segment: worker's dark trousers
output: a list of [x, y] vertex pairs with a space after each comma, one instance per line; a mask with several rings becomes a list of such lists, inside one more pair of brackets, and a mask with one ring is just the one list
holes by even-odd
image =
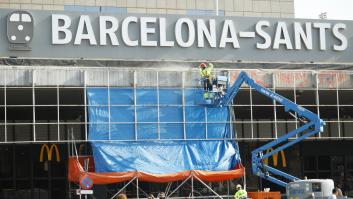
[[212, 91], [212, 85], [209, 78], [204, 78], [204, 83], [203, 81], [204, 86], [204, 90], [207, 91]]

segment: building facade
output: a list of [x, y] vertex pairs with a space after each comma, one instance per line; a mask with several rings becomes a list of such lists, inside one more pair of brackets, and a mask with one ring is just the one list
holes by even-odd
[[[0, 8], [20, 9], [29, 10], [56, 10], [75, 11], [95, 13], [139, 13], [162, 14], [198, 15], [216, 15], [216, 0], [101, 0], [97, 1], [93, 0], [86, 1], [64, 0], [57, 1], [49, 0], [40, 0], [36, 1], [24, 0], [13, 1], [5, 0], [0, 2]], [[219, 0], [218, 3], [219, 16], [242, 16], [275, 17], [294, 18], [294, 0]]]
[[[185, 0], [107, 1], [22, 1], [1, 1], [0, 7], [25, 10], [34, 15], [34, 35], [30, 50], [9, 50], [6, 35], [1, 36], [0, 94], [0, 182], [1, 198], [75, 198], [74, 193], [78, 186], [67, 182], [67, 157], [73, 153], [71, 142], [76, 142], [79, 155], [92, 154], [88, 142], [89, 122], [86, 90], [92, 88], [106, 88], [108, 101], [97, 105], [111, 112], [117, 111], [122, 107], [136, 109], [135, 105], [114, 103], [114, 96], [110, 96], [110, 89], [126, 87], [133, 88], [178, 89], [182, 92], [187, 89], [199, 87], [199, 74], [197, 66], [202, 61], [214, 61], [216, 73], [228, 77], [231, 85], [243, 69], [257, 82], [319, 115], [326, 123], [323, 132], [280, 153], [267, 161], [269, 165], [302, 178], [332, 178], [348, 195], [353, 196], [353, 158], [351, 147], [353, 140], [353, 79], [352, 61], [348, 58], [353, 49], [340, 35], [352, 36], [352, 22], [347, 22], [344, 29], [340, 23], [330, 22], [333, 31], [327, 33], [325, 50], [317, 38], [321, 38], [320, 29], [326, 21], [299, 21], [303, 23], [317, 23], [317, 29], [312, 29], [314, 35], [311, 48], [307, 38], [289, 26], [295, 19], [281, 19], [294, 16], [294, 1], [219, 0], [217, 7], [214, 1]], [[238, 141], [243, 164], [247, 167], [247, 189], [255, 191], [269, 186], [274, 190], [284, 190], [251, 175], [251, 150], [277, 138], [298, 127], [303, 122], [298, 118], [285, 112], [283, 106], [259, 94], [247, 86], [243, 86], [232, 104], [232, 121], [228, 123], [236, 132], [229, 139]], [[93, 24], [99, 19], [91, 20], [95, 39], [90, 36], [88, 19], [81, 16], [144, 16], [146, 12], [157, 18], [145, 23], [161, 36], [161, 18], [166, 18], [166, 25], [175, 24], [177, 19], [186, 18], [181, 26], [189, 25], [189, 35], [183, 31], [178, 41], [177, 31], [166, 28], [166, 38], [154, 44], [155, 35], [137, 37], [134, 31], [128, 39], [118, 35], [116, 47], [111, 35], [105, 45], [97, 30], [98, 24]], [[238, 48], [229, 24], [226, 34], [222, 34], [228, 16], [236, 22], [236, 28], [245, 31], [255, 26], [278, 27], [269, 31], [273, 41], [277, 39], [278, 49], [272, 41], [270, 49], [253, 48], [258, 44], [266, 44], [266, 38], [259, 28], [254, 34], [261, 37], [254, 43], [250, 43], [238, 33]], [[195, 39], [189, 50], [187, 38], [191, 38], [188, 18], [205, 20], [210, 27], [209, 18], [216, 18], [217, 31], [216, 47], [212, 49], [212, 33], [203, 41]], [[56, 14], [68, 15], [72, 20], [72, 40], [64, 44], [60, 44], [69, 33], [60, 28], [67, 18], [56, 15], [59, 25], [49, 33], [50, 14], [53, 9]], [[94, 124], [105, 126], [108, 132], [125, 125], [138, 125], [137, 121], [115, 121], [109, 118]], [[111, 197], [114, 192], [125, 184], [94, 187], [98, 198]], [[224, 195], [233, 195], [235, 180], [210, 185]], [[300, 35], [301, 47], [295, 42], [288, 44], [283, 21], [288, 24], [290, 39], [294, 42], [296, 32]], [[159, 192], [165, 186], [142, 183], [143, 189], [152, 192]], [[6, 16], [13, 11], [4, 9], [0, 25], [6, 27]], [[151, 122], [157, 129], [168, 123], [160, 120], [159, 115], [156, 120]], [[263, 18], [231, 18], [233, 16], [274, 17], [263, 23]], [[206, 129], [200, 139], [212, 139], [212, 133]], [[151, 105], [159, 110], [169, 106], [159, 102]], [[128, 46], [130, 42], [137, 41], [138, 50]], [[154, 140], [163, 140], [163, 135], [157, 132]], [[136, 187], [127, 190], [135, 198]], [[202, 196], [206, 195], [201, 187], [195, 191]], [[195, 35], [199, 34], [197, 27], [203, 25], [195, 22]], [[187, 139], [184, 134], [180, 134], [174, 139]], [[118, 17], [119, 29], [123, 20]], [[177, 125], [184, 126], [189, 122], [185, 121]], [[166, 45], [174, 45], [161, 48], [162, 42]], [[236, 54], [228, 57], [222, 53]], [[224, 52], [221, 48], [224, 37]], [[180, 107], [185, 111], [186, 103]], [[183, 94], [183, 101], [189, 97]], [[77, 32], [82, 28], [81, 37]], [[137, 18], [136, 23], [141, 22], [141, 18]], [[56, 30], [59, 35], [54, 40]], [[142, 27], [135, 32], [141, 33]], [[169, 35], [173, 30], [175, 35]], [[50, 10], [41, 12], [36, 10]], [[209, 44], [202, 45], [202, 41]]]

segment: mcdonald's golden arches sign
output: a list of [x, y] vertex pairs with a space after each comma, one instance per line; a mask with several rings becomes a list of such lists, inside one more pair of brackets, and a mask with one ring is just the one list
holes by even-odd
[[51, 144], [50, 147], [46, 144], [44, 144], [41, 146], [40, 153], [40, 162], [43, 162], [44, 160], [44, 152], [48, 153], [47, 154], [47, 160], [50, 161], [52, 160], [53, 151], [55, 150], [56, 161], [59, 162], [60, 162], [60, 153], [58, 148], [56, 144]]
[[[283, 150], [281, 151], [280, 152], [281, 157], [280, 155], [281, 159], [282, 157], [282, 166], [283, 168], [287, 167], [286, 161], [286, 157], [284, 152]], [[275, 154], [274, 153], [272, 157], [271, 155], [273, 162], [273, 166], [276, 167], [278, 166], [278, 155], [280, 154], [276, 153]], [[267, 166], [269, 161], [268, 159], [270, 158], [266, 158], [265, 157], [264, 162]], [[272, 150], [273, 152], [273, 148], [269, 148], [268, 150], [267, 148], [266, 154], [271, 152]]]

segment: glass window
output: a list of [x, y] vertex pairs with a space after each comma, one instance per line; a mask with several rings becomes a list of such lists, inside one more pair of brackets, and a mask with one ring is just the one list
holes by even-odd
[[5, 142], [5, 125], [0, 125], [0, 142]]
[[53, 155], [52, 161], [48, 162], [50, 163], [50, 166], [51, 176], [65, 178], [67, 167], [67, 159], [64, 158], [67, 153], [67, 151], [65, 145], [59, 144], [55, 145], [57, 146], [60, 157], [59, 162], [57, 160], [55, 156], [57, 154], [53, 154]]
[[346, 159], [347, 169], [352, 170], [353, 170], [353, 156], [347, 156]]
[[265, 120], [270, 121], [274, 120], [274, 110], [273, 106], [253, 106], [252, 109], [253, 115], [253, 119]]
[[255, 90], [253, 90], [251, 91], [252, 97], [252, 104], [255, 105], [273, 105], [273, 100], [268, 97], [261, 94]]
[[250, 105], [250, 90], [248, 89], [240, 89], [238, 93], [233, 100], [234, 105]]
[[[39, 198], [49, 198], [48, 193], [48, 184], [49, 184], [47, 179], [43, 180], [35, 180], [33, 185], [34, 187], [33, 191], [32, 189], [33, 194]], [[63, 191], [65, 190], [64, 188]]]
[[319, 93], [319, 99], [320, 105], [337, 105], [337, 91], [335, 90], [320, 90], [318, 91]]
[[6, 126], [7, 130], [7, 137], [8, 141], [33, 141], [33, 134], [32, 136], [33, 129], [33, 125], [31, 124], [21, 124], [11, 125], [9, 124]]
[[46, 123], [50, 120], [51, 120], [56, 122], [58, 118], [58, 111], [56, 106], [36, 106], [35, 109], [36, 124], [38, 122], [40, 123], [41, 121]]
[[74, 140], [84, 140], [85, 138], [85, 128], [84, 124], [61, 124], [59, 125], [60, 135], [60, 140], [72, 140], [72, 133], [70, 132], [73, 132]]
[[[35, 178], [44, 177], [48, 177], [48, 170], [49, 168], [48, 163], [47, 152], [46, 151], [43, 151], [43, 159], [41, 159], [41, 150], [43, 145], [41, 145], [37, 144], [39, 145], [34, 145], [34, 153], [33, 170], [33, 174]], [[52, 157], [56, 158], [55, 156]], [[42, 149], [44, 150], [44, 148]]]
[[275, 92], [280, 95], [288, 99], [289, 100], [294, 102], [294, 92], [295, 94], [294, 90], [278, 90], [278, 88]]
[[277, 128], [277, 137], [283, 136], [284, 135], [288, 132], [287, 127], [287, 122], [283, 120], [278, 121], [277, 119], [277, 126], [276, 124]]
[[353, 94], [353, 90], [340, 90], [338, 91], [339, 99], [339, 104], [342, 105], [353, 105], [353, 101], [352, 98]]
[[[32, 161], [31, 160], [31, 149], [30, 145], [16, 145], [15, 150], [15, 161], [17, 164], [15, 169], [16, 171], [16, 176], [19, 177], [30, 177], [30, 170]], [[28, 184], [26, 187], [31, 185]], [[22, 186], [21, 188], [23, 188]]]
[[275, 137], [274, 133], [274, 127], [273, 123], [268, 122], [261, 120], [256, 120], [254, 124], [253, 122], [254, 128], [254, 136], [260, 138], [270, 138]]
[[337, 122], [332, 122], [325, 120], [326, 124], [325, 126], [324, 124], [324, 130], [321, 134], [321, 137], [339, 137], [339, 123]]
[[31, 16], [28, 14], [21, 14], [22, 18], [22, 20], [20, 21], [27, 22], [31, 22], [32, 20], [31, 21]]
[[353, 121], [353, 106], [341, 106], [339, 107], [340, 115], [340, 120], [343, 121]]
[[318, 159], [318, 169], [321, 170], [330, 170], [331, 168], [331, 164], [330, 157], [328, 156], [319, 156]]
[[253, 135], [252, 129], [251, 125], [252, 127], [252, 125], [249, 120], [244, 120], [243, 129], [244, 134], [244, 138], [252, 138], [256, 135]]
[[342, 122], [343, 132], [342, 134], [341, 132], [341, 136], [348, 137], [349, 137], [353, 138], [353, 122]]
[[7, 122], [10, 123], [28, 123], [28, 122], [32, 123], [33, 121], [33, 107], [7, 107]]
[[235, 122], [235, 132], [237, 136], [235, 137], [240, 138], [244, 138], [243, 123], [240, 123], [239, 119], [236, 124]]
[[322, 119], [329, 120], [337, 120], [338, 116], [338, 110], [337, 106], [324, 106], [320, 105], [319, 108], [320, 116]]
[[[82, 88], [60, 88], [59, 91], [59, 104], [62, 105], [83, 105], [84, 103], [84, 89]], [[106, 97], [105, 99], [107, 99]]]
[[84, 122], [85, 120], [85, 107], [81, 106], [61, 106], [59, 109], [59, 118], [61, 122]]
[[240, 119], [242, 120], [243, 119], [250, 119], [251, 117], [251, 107], [249, 106], [236, 106], [234, 107], [234, 111], [235, 119], [236, 121]]
[[296, 115], [295, 114], [294, 112], [286, 112], [284, 106], [280, 105], [277, 105], [276, 108], [276, 116], [277, 120], [291, 121], [295, 121], [297, 119], [292, 115]]
[[20, 14], [18, 13], [13, 13], [10, 17], [9, 21], [14, 22], [18, 22], [20, 19]]
[[304, 157], [304, 169], [306, 173], [309, 169], [309, 171], [313, 171], [316, 170], [317, 166], [316, 161], [316, 157], [314, 156], [308, 156]]
[[61, 199], [66, 198], [67, 194], [66, 192], [67, 188], [67, 181], [64, 179], [60, 180], [54, 180], [52, 183], [52, 190], [51, 195], [53, 199]]
[[4, 101], [5, 97], [4, 90], [3, 88], [0, 88], [0, 106], [5, 104], [5, 99]]
[[296, 90], [295, 94], [296, 96], [296, 100], [297, 104], [304, 105], [316, 105], [316, 91], [314, 90]]
[[342, 171], [343, 173], [344, 169], [344, 157], [342, 156], [331, 156], [331, 159], [332, 169], [336, 171]]
[[7, 88], [6, 93], [6, 98], [7, 105], [32, 105], [33, 103], [32, 88]]
[[36, 135], [36, 141], [48, 141], [46, 140], [54, 141], [58, 140], [58, 124], [37, 124], [35, 125]]
[[13, 169], [14, 167], [12, 163], [13, 163], [13, 155], [12, 150], [13, 148], [9, 146], [0, 146], [0, 178], [4, 178], [11, 177], [13, 173]]
[[36, 88], [35, 91], [35, 104], [38, 105], [57, 105], [57, 89], [55, 88]]

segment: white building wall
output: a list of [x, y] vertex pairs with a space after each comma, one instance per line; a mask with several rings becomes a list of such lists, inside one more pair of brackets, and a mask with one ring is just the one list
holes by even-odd
[[[166, 14], [215, 15], [216, 0], [0, 0], [0, 8], [22, 9], [29, 10], [64, 10], [70, 7], [72, 8], [86, 10], [88, 12], [102, 12], [101, 6], [113, 10], [109, 12], [142, 13]], [[283, 17], [294, 18], [294, 0], [218, 0], [220, 15], [231, 16], [245, 16], [268, 17]], [[113, 8], [119, 8], [122, 10], [118, 11], [114, 10]]]

